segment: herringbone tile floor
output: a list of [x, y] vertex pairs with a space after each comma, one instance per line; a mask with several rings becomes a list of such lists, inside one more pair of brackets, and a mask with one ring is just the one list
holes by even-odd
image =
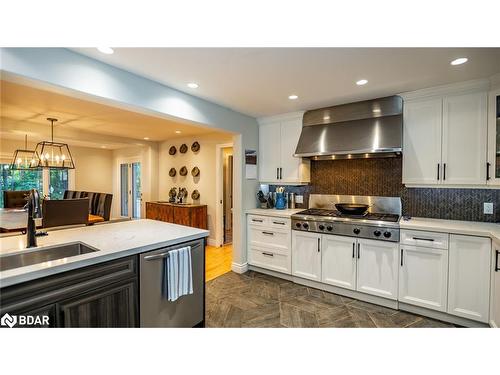
[[453, 325], [433, 320], [416, 315], [379, 306], [296, 284], [285, 280], [250, 271], [242, 275], [230, 272], [208, 282], [206, 292], [206, 322], [208, 327], [340, 327], [362, 327], [369, 328], [381, 327], [385, 328], [420, 327], [453, 327]]

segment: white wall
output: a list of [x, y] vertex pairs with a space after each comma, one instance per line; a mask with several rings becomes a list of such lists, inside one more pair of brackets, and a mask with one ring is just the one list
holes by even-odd
[[[163, 200], [168, 200], [168, 193], [171, 187], [185, 187], [188, 191], [188, 202], [192, 203], [191, 194], [196, 188], [200, 193], [200, 200], [194, 203], [207, 204], [208, 220], [208, 228], [210, 232], [209, 241], [211, 245], [215, 244], [216, 209], [217, 201], [215, 180], [216, 170], [216, 144], [232, 143], [232, 134], [212, 133], [196, 137], [190, 137], [161, 142], [159, 146], [158, 178], [159, 182], [158, 199]], [[169, 149], [172, 145], [178, 149], [184, 142], [188, 147], [187, 153], [182, 154], [178, 151], [174, 156], [169, 155]], [[191, 146], [194, 141], [200, 142], [200, 151], [195, 154], [190, 150]], [[199, 177], [193, 177], [190, 172], [195, 165], [200, 169], [200, 173]], [[185, 165], [189, 171], [187, 176], [180, 176], [179, 171]], [[172, 178], [169, 175], [170, 168], [175, 168], [177, 172], [176, 176]]]
[[[112, 193], [113, 187], [111, 178], [113, 157], [112, 151], [99, 148], [93, 148], [70, 146], [70, 150], [74, 160], [76, 168], [70, 171], [70, 187], [76, 190]], [[15, 149], [24, 148], [24, 141], [5, 139], [0, 139], [0, 156], [3, 162], [10, 162]], [[28, 149], [34, 149], [37, 143], [28, 142]]]

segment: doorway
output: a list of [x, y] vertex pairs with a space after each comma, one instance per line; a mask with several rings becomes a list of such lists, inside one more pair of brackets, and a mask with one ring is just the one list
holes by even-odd
[[233, 151], [232, 147], [222, 148], [223, 154], [223, 245], [232, 244], [233, 234]]
[[124, 217], [130, 217], [136, 219], [140, 219], [142, 210], [142, 200], [141, 177], [141, 165], [140, 161], [128, 161], [120, 163], [120, 214]]

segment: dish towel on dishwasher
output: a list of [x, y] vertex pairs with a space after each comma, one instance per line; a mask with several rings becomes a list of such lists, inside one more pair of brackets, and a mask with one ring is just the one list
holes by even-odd
[[169, 301], [175, 301], [182, 296], [186, 295], [193, 294], [192, 268], [191, 251], [191, 246], [185, 247], [169, 251], [167, 256], [164, 260], [163, 268], [162, 289], [163, 296]]

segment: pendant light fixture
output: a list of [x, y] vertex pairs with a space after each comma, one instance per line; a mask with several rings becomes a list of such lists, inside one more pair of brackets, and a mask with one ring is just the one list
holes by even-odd
[[37, 160], [35, 156], [36, 155], [34, 150], [28, 150], [27, 143], [27, 135], [25, 135], [25, 144], [24, 149], [18, 149], [14, 152], [12, 161], [10, 165], [10, 169], [23, 170], [36, 168], [37, 164]]
[[68, 145], [63, 143], [54, 142], [54, 123], [58, 121], [56, 118], [47, 118], [47, 120], [51, 122], [51, 141], [43, 141], [38, 143], [35, 149], [35, 153], [37, 164], [35, 167], [66, 169], [74, 169], [75, 165]]

